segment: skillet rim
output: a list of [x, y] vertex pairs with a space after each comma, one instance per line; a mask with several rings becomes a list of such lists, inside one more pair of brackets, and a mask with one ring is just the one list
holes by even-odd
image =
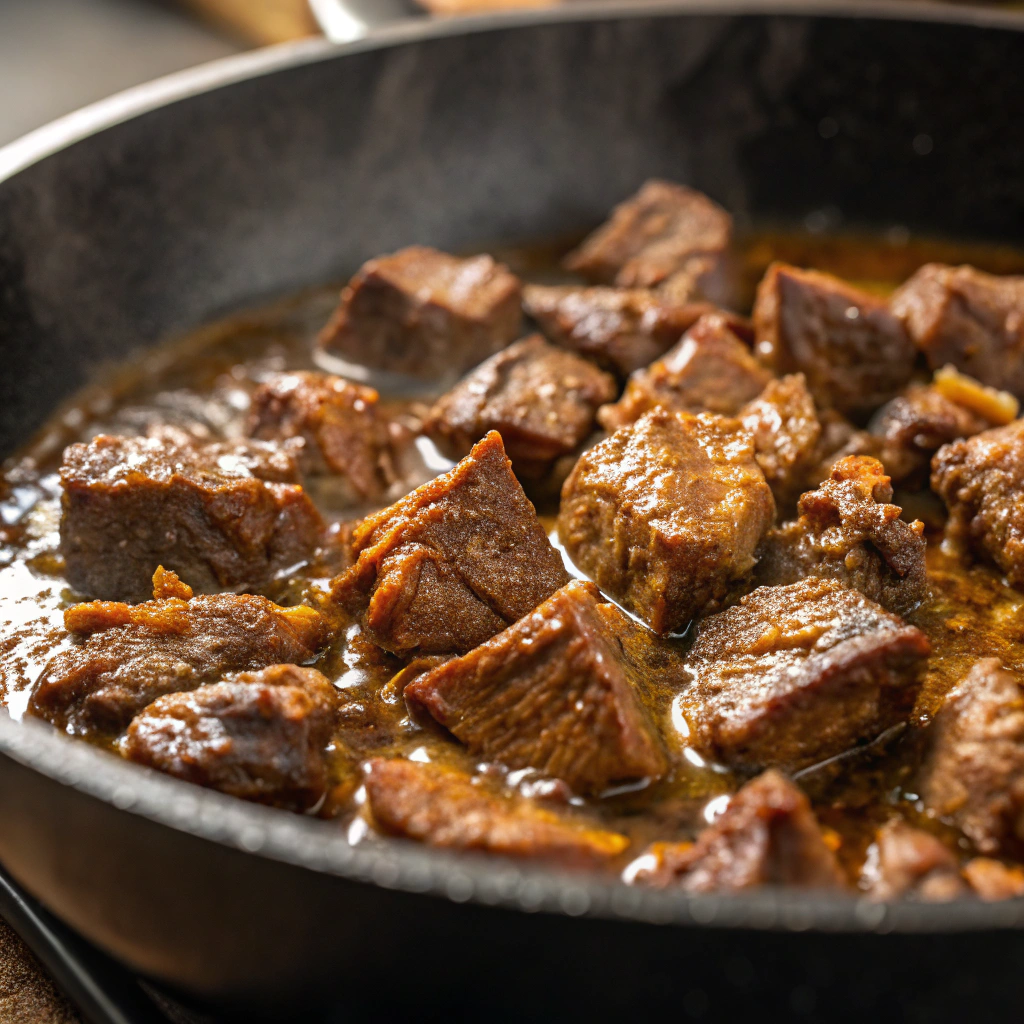
[[[628, 886], [616, 879], [606, 879], [479, 854], [431, 849], [403, 840], [376, 840], [352, 846], [337, 825], [251, 804], [173, 779], [61, 734], [42, 722], [13, 720], [6, 712], [0, 715], [0, 754], [56, 783], [163, 826], [252, 855], [379, 887], [502, 908], [677, 926], [855, 933], [960, 932], [1024, 927], [1024, 898], [992, 903], [969, 899], [941, 905], [909, 902], [876, 903], [857, 896], [765, 889], [739, 895], [698, 895]], [[449, 19], [415, 19], [372, 31], [366, 38], [343, 44], [311, 39], [226, 58], [143, 84], [65, 116], [0, 149], [0, 185], [53, 154], [123, 122], [209, 91], [281, 70], [365, 51], [460, 35], [553, 24], [657, 17], [771, 15], [946, 23], [1024, 32], [1024, 15], [1000, 10], [929, 6], [905, 0], [646, 0], [640, 3], [615, 2]]]

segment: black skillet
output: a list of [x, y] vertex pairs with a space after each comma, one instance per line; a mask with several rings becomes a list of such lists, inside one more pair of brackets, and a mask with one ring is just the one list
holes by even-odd
[[[233, 59], [143, 87], [58, 122], [0, 152], [0, 453], [13, 451], [98, 366], [244, 305], [342, 275], [370, 256], [418, 240], [451, 250], [565, 234], [590, 226], [643, 179], [657, 174], [701, 187], [746, 221], [892, 229], [1024, 244], [1024, 24], [1011, 15], [909, 4], [717, 3], [604, 7], [397, 26], [340, 48], [313, 41]], [[785, 997], [794, 1015], [827, 1011], [830, 1021], [901, 1013], [899, 1000], [935, 1020], [957, 1010], [1003, 1020], [1024, 994], [1024, 903], [876, 906], [852, 899], [769, 892], [729, 898], [649, 892], [580, 876], [393, 843], [352, 848], [332, 825], [268, 811], [148, 773], [36, 724], [0, 719], [0, 859], [17, 881], [86, 937], [138, 971], [221, 1003], [265, 1010], [328, 993], [357, 1015], [516, 1019], [546, 1015], [634, 1016], [667, 1003], [674, 1015], [717, 1019], [740, 999]]]

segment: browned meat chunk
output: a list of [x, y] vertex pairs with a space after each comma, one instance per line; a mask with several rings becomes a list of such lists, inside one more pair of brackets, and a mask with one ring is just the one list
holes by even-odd
[[924, 767], [920, 792], [928, 810], [962, 829], [982, 854], [1003, 852], [1016, 856], [1024, 852], [1024, 691], [1017, 676], [1005, 670], [996, 658], [980, 659], [949, 694], [934, 718], [931, 756]]
[[465, 653], [521, 618], [569, 580], [560, 557], [548, 539], [534, 509], [513, 474], [499, 435], [492, 431], [453, 470], [424, 485], [394, 505], [364, 520], [351, 535], [355, 565], [332, 582], [333, 598], [351, 614], [360, 617], [372, 640], [395, 654]]
[[967, 895], [967, 888], [960, 875], [956, 857], [939, 839], [929, 833], [894, 819], [880, 829], [875, 840], [873, 855], [866, 866], [862, 882], [873, 899], [882, 900], [906, 898], [930, 902], [943, 902]]
[[299, 811], [313, 807], [325, 794], [327, 782], [327, 748], [337, 712], [338, 695], [331, 683], [318, 671], [293, 665], [275, 665], [256, 672], [245, 672], [189, 692], [171, 693], [157, 699], [134, 718], [118, 748], [125, 757], [178, 778], [248, 800]]
[[81, 643], [56, 655], [47, 665], [35, 685], [28, 710], [75, 734], [120, 732], [141, 709], [164, 694], [181, 692], [220, 680], [227, 672], [257, 670], [273, 664], [309, 662], [329, 634], [321, 614], [306, 606], [283, 608], [260, 596], [230, 594], [191, 598], [172, 573], [154, 578], [155, 600], [137, 605], [101, 601], [69, 608], [64, 616], [67, 629], [85, 636]]
[[827, 843], [803, 792], [777, 771], [767, 771], [738, 790], [723, 813], [692, 843], [660, 843], [651, 848], [652, 866], [636, 873], [635, 880], [661, 886], [677, 885], [690, 892], [734, 892], [765, 885], [828, 889], [842, 888], [845, 882], [832, 849]]
[[731, 232], [731, 219], [725, 211], [701, 193], [666, 181], [650, 180], [636, 194], [615, 208], [610, 218], [565, 259], [565, 267], [599, 283], [612, 283], [627, 287], [655, 287], [686, 268], [687, 262], [694, 257], [721, 254], [728, 248]]
[[368, 261], [343, 290], [338, 309], [319, 337], [319, 344], [328, 351], [354, 363], [393, 372], [425, 376], [458, 375], [513, 341], [521, 333], [521, 283], [506, 267], [485, 254], [463, 260], [427, 247], [411, 246], [393, 254]]
[[754, 311], [757, 356], [777, 374], [804, 372], [811, 393], [819, 404], [856, 418], [866, 416], [908, 384], [917, 353], [901, 322], [889, 312], [885, 302], [830, 275], [774, 263], [760, 284]]
[[714, 307], [706, 302], [675, 302], [652, 290], [596, 287], [526, 285], [524, 289], [524, 307], [552, 342], [576, 352], [622, 378], [646, 366], [665, 353], [704, 314], [714, 312]]
[[736, 420], [705, 414], [696, 416], [656, 409], [584, 453], [564, 485], [558, 523], [560, 539], [576, 565], [608, 594], [660, 633], [676, 631], [720, 600], [754, 568], [754, 550], [772, 522], [775, 510], [772, 494], [754, 458], [753, 441]]
[[984, 901], [996, 901], [1024, 896], [1024, 869], [1018, 866], [1008, 866], [997, 860], [983, 857], [976, 857], [969, 861], [962, 870], [963, 875], [972, 889]]
[[511, 857], [553, 861], [570, 866], [597, 867], [621, 853], [628, 845], [627, 838], [556, 814], [521, 797], [509, 797], [474, 784], [470, 777], [450, 768], [401, 760], [376, 759], [370, 762], [366, 783], [367, 798], [374, 823], [383, 831], [440, 847], [480, 851]]
[[898, 614], [906, 614], [916, 608], [927, 594], [925, 525], [919, 521], [908, 523], [900, 518], [901, 509], [891, 503], [893, 494], [889, 479], [878, 460], [863, 456], [848, 456], [836, 464], [830, 476], [817, 490], [806, 492], [798, 501], [798, 518], [768, 532], [754, 577], [760, 585], [788, 584], [808, 576], [832, 578], [858, 590], [873, 601]]
[[999, 567], [1013, 586], [1024, 587], [1024, 418], [1004, 426], [943, 446], [932, 460], [932, 487], [945, 502], [950, 513], [947, 528], [948, 537], [967, 546]]
[[247, 445], [192, 445], [175, 434], [144, 438], [100, 435], [88, 443], [68, 446], [61, 469], [62, 497], [61, 544], [69, 584], [80, 593], [93, 597], [132, 601], [146, 600], [153, 573], [161, 563], [174, 570], [200, 593], [230, 587], [257, 586], [310, 557], [321, 540], [324, 523], [303, 488], [294, 483], [271, 482], [298, 473], [292, 455], [274, 453], [252, 441]]
[[425, 708], [469, 748], [474, 755], [516, 769], [530, 767], [564, 781], [578, 793], [600, 793], [613, 782], [660, 777], [667, 766], [661, 745], [637, 693], [645, 684], [644, 665], [631, 663], [619, 635], [644, 632], [617, 608], [603, 601], [594, 584], [573, 581], [513, 626], [461, 658], [449, 661], [411, 683], [405, 690], [406, 700]]
[[1006, 389], [1024, 398], [1024, 277], [1000, 277], [981, 272], [970, 266], [951, 267], [940, 264], [929, 264], [918, 270], [890, 299], [891, 310], [903, 320], [912, 339], [935, 369], [950, 363], [985, 384]]
[[813, 488], [829, 478], [834, 467], [840, 460], [853, 455], [861, 455], [880, 458], [882, 442], [866, 430], [856, 428], [843, 416], [834, 410], [818, 408], [818, 417], [821, 427], [821, 433], [806, 484], [807, 488]]
[[388, 424], [378, 409], [378, 394], [374, 389], [349, 382], [340, 377], [308, 371], [275, 374], [253, 394], [249, 424], [249, 435], [266, 441], [300, 440], [302, 446], [300, 460], [304, 474], [312, 475], [328, 474], [343, 477], [355, 498], [365, 500], [381, 496], [396, 478], [391, 456]]
[[657, 407], [693, 413], [704, 411], [734, 416], [746, 403], [760, 394], [771, 379], [771, 374], [758, 364], [747, 347], [735, 334], [736, 319], [724, 314], [715, 313], [703, 316], [662, 359], [632, 375], [619, 402], [599, 410], [599, 421], [609, 431], [634, 422], [647, 411]]
[[753, 770], [770, 766], [794, 771], [837, 755], [903, 721], [913, 706], [930, 645], [924, 634], [837, 581], [812, 577], [788, 586], [758, 588], [733, 607], [701, 621], [687, 661], [693, 684], [683, 694], [679, 705], [689, 725], [691, 745], [710, 759], [741, 769]]
[[791, 509], [804, 488], [817, 456], [822, 430], [814, 402], [807, 388], [803, 374], [795, 374], [769, 382], [762, 393], [739, 411], [738, 420], [754, 437], [755, 455], [780, 509]]
[[547, 343], [540, 335], [529, 336], [493, 356], [470, 373], [434, 405], [422, 428], [447, 456], [457, 459], [467, 455], [473, 444], [491, 430], [499, 432], [516, 475], [523, 480], [540, 480], [548, 475], [557, 459], [574, 452], [593, 431], [597, 407], [614, 399], [618, 391], [613, 378], [580, 357]]
[[879, 409], [869, 425], [869, 430], [881, 443], [880, 458], [893, 481], [916, 484], [927, 477], [931, 457], [943, 444], [979, 433], [991, 426], [989, 422], [970, 410], [948, 399], [932, 386], [914, 385]]

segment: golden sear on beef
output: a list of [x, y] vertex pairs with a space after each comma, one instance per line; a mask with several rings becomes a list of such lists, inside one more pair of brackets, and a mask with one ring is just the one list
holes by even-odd
[[733, 607], [700, 621], [686, 664], [694, 682], [681, 696], [680, 707], [690, 729], [689, 742], [707, 758], [747, 771], [774, 766], [791, 772], [837, 755], [905, 720], [914, 705], [930, 644], [924, 634], [863, 596], [833, 580], [810, 577], [789, 586], [759, 587]]
[[563, 489], [558, 525], [560, 539], [575, 564], [611, 596], [661, 634], [681, 630], [694, 617], [720, 602], [755, 566], [755, 549], [773, 520], [775, 509], [772, 494], [754, 457], [754, 442], [735, 420], [707, 414], [695, 416], [658, 408], [582, 454]]
[[568, 576], [512, 470], [498, 433], [490, 432], [454, 469], [419, 488], [396, 504], [364, 520], [352, 534], [355, 565], [332, 582], [332, 598], [349, 613], [360, 618], [373, 641], [395, 654], [465, 653], [531, 611], [568, 580]]

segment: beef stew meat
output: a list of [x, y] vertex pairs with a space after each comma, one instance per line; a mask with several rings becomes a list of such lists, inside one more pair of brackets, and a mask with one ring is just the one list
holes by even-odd
[[309, 662], [328, 638], [330, 627], [321, 614], [309, 606], [281, 607], [263, 597], [250, 594], [226, 594], [194, 597], [174, 576], [159, 569], [154, 580], [154, 600], [135, 605], [112, 602], [93, 602], [68, 608], [64, 616], [65, 626], [80, 642], [55, 656], [44, 668], [30, 696], [29, 711], [72, 733], [117, 735], [138, 712], [162, 695], [177, 694], [218, 680], [227, 672], [256, 670], [273, 664]]
[[406, 702], [422, 707], [466, 745], [474, 757], [514, 769], [531, 768], [567, 783], [574, 791], [586, 794], [599, 793], [614, 783], [662, 777], [667, 767], [662, 745], [641, 699], [648, 664], [632, 665], [615, 632], [644, 632], [613, 605], [604, 605], [610, 623], [600, 614], [601, 594], [594, 585], [574, 580], [513, 626], [461, 658], [449, 661], [412, 682], [405, 690]]
[[1006, 390], [1024, 399], [1024, 276], [1004, 277], [988, 274], [969, 266], [957, 267], [934, 263], [923, 266], [892, 295], [891, 309], [903, 322], [914, 343], [925, 355], [931, 367], [937, 369], [949, 364], [987, 385]]
[[[731, 217], [708, 197], [691, 189], [665, 181], [653, 180], [648, 182], [632, 197], [616, 207], [607, 223], [599, 228], [564, 260], [565, 267], [596, 283], [607, 283], [629, 288], [649, 288], [669, 283], [676, 274], [682, 275], [689, 285], [709, 272], [708, 257], [722, 257], [728, 248], [732, 229]], [[678, 295], [680, 289], [673, 287], [674, 294]]]
[[682, 693], [679, 708], [689, 727], [692, 746], [711, 760], [748, 771], [771, 767], [793, 772], [845, 752], [907, 720], [914, 705], [930, 645], [924, 633], [837, 581], [810, 576], [792, 585], [759, 587], [731, 608], [700, 621], [687, 661], [693, 684]]
[[248, 430], [249, 436], [268, 442], [298, 440], [301, 444], [299, 457], [304, 475], [328, 475], [343, 478], [350, 489], [355, 502], [381, 498], [396, 479], [388, 421], [379, 411], [377, 393], [374, 389], [347, 381], [337, 376], [310, 371], [275, 373], [257, 388], [252, 397]]
[[997, 659], [987, 658], [978, 661], [950, 693], [936, 715], [931, 732], [931, 752], [921, 776], [921, 796], [931, 813], [961, 828], [979, 852], [989, 855], [999, 853], [1018, 855], [1024, 853], [1024, 689], [1018, 676], [1006, 670]]
[[782, 774], [770, 769], [742, 787], [712, 824], [701, 833], [694, 843], [656, 843], [637, 867], [636, 879], [661, 887], [676, 886], [690, 892], [737, 892], [765, 885], [778, 885], [827, 890], [844, 888], [845, 880], [833, 851], [816, 820], [806, 796]]
[[756, 548], [774, 519], [774, 499], [754, 456], [754, 441], [735, 420], [708, 414], [693, 415], [657, 408], [582, 454], [564, 485], [558, 519], [559, 536], [574, 564], [608, 594], [660, 634], [683, 630], [691, 619], [722, 601], [754, 569]]
[[726, 415], [736, 415], [747, 402], [758, 396], [772, 379], [771, 374], [757, 363], [749, 349], [738, 337], [737, 330], [742, 328], [737, 318], [727, 314], [713, 313], [701, 317], [663, 358], [634, 373], [628, 381], [622, 398], [615, 404], [602, 408], [597, 415], [601, 424], [608, 432], [634, 422], [647, 412], [658, 407], [694, 413], [703, 411]]
[[546, 479], [559, 459], [572, 454], [592, 433], [598, 407], [617, 398], [618, 390], [614, 378], [577, 355], [547, 343], [540, 335], [533, 335], [514, 344], [481, 364], [434, 404], [422, 428], [445, 455], [457, 459], [467, 456], [474, 443], [492, 430], [499, 432], [516, 476], [522, 481], [538, 481]]
[[62, 488], [61, 543], [68, 583], [82, 596], [123, 601], [145, 601], [153, 573], [162, 564], [174, 570], [195, 590], [206, 593], [230, 587], [258, 586], [311, 557], [321, 541], [324, 523], [314, 504], [296, 480], [299, 473], [293, 456], [281, 449], [270, 455], [257, 444], [196, 444], [179, 433], [166, 432], [154, 437], [101, 436], [66, 448], [60, 474]]
[[386, 833], [452, 849], [477, 850], [507, 857], [549, 861], [572, 867], [594, 867], [610, 861], [629, 845], [625, 836], [575, 821], [524, 797], [492, 791], [470, 776], [449, 767], [401, 760], [375, 759], [368, 764], [366, 783], [367, 801], [373, 824]]
[[389, 372], [418, 376], [457, 376], [518, 338], [522, 321], [520, 280], [506, 268], [485, 254], [464, 260], [427, 247], [415, 246], [367, 262], [343, 290], [337, 311], [319, 337], [322, 349], [345, 360]]
[[916, 350], [902, 323], [889, 309], [886, 302], [831, 275], [778, 264], [771, 267], [759, 286], [754, 311], [757, 356], [776, 374], [804, 372], [808, 386], [818, 404], [855, 418], [865, 418], [908, 383], [914, 368]]
[[[367, 262], [351, 280], [329, 324], [317, 334], [336, 298], [329, 289], [215, 326], [129, 366], [50, 419], [41, 435], [0, 469], [0, 704], [176, 780], [324, 821], [354, 843], [418, 842], [462, 854], [517, 858], [695, 894], [785, 885], [877, 900], [1024, 899], [1024, 424], [1016, 395], [1024, 395], [1021, 286], [1024, 260], [1003, 250], [971, 249], [973, 266], [950, 267], [956, 247], [743, 231], [713, 201], [681, 185], [649, 181], [558, 266], [565, 245], [462, 258], [417, 245]], [[522, 336], [523, 309], [544, 334]]]
[[520, 619], [568, 581], [568, 576], [513, 472], [499, 435], [492, 431], [451, 471], [422, 486], [391, 507], [364, 520], [352, 534], [353, 566], [332, 583], [332, 599], [345, 611], [360, 618], [370, 637], [383, 648], [399, 655], [465, 653]]
[[575, 352], [622, 379], [645, 367], [669, 350], [701, 316], [716, 310], [709, 302], [689, 301], [677, 302], [652, 289], [563, 285], [528, 285], [524, 286], [524, 309], [553, 343]]
[[920, 605], [927, 593], [926, 548], [923, 522], [901, 519], [901, 509], [892, 503], [893, 490], [879, 460], [864, 456], [848, 456], [834, 465], [829, 478], [818, 489], [805, 492], [798, 501], [798, 518], [771, 530], [764, 540], [754, 578], [761, 585], [789, 584], [808, 576], [836, 579], [893, 612], [906, 616]]
[[1024, 586], [1024, 418], [944, 446], [932, 457], [932, 489], [944, 500], [949, 511], [946, 535], [950, 541], [964, 545], [995, 564], [1014, 587]]
[[128, 759], [182, 779], [244, 799], [297, 811], [306, 811], [325, 797], [328, 777], [328, 748], [336, 724], [339, 695], [328, 679], [315, 669], [288, 664], [227, 676], [223, 681], [159, 697], [134, 717], [120, 745], [120, 752]]

